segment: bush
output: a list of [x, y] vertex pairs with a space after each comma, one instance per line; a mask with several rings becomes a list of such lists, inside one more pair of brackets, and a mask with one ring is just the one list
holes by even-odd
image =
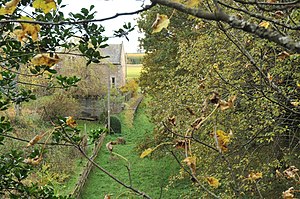
[[119, 118], [115, 116], [111, 116], [110, 118], [111, 130], [113, 133], [121, 133], [121, 122]]
[[122, 93], [132, 92], [132, 95], [135, 96], [137, 95], [138, 90], [139, 86], [137, 80], [135, 79], [130, 79], [132, 80], [128, 80], [126, 84], [122, 87], [120, 89]]
[[73, 116], [77, 116], [80, 110], [80, 105], [78, 101], [74, 98], [65, 94], [66, 93], [56, 93], [50, 96], [46, 96], [37, 101], [37, 109], [43, 120], [48, 120], [56, 118], [62, 116], [62, 117]]

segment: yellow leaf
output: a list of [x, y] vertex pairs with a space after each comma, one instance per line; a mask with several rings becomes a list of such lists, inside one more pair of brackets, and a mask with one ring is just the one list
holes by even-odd
[[[38, 34], [40, 30], [40, 25], [36, 24], [25, 23], [21, 23], [22, 29], [25, 35], [26, 34], [30, 36], [31, 36], [33, 41], [37, 41], [38, 37]], [[23, 20], [27, 20], [31, 21], [34, 20], [29, 17], [25, 17], [23, 16], [19, 19]]]
[[185, 162], [191, 169], [194, 174], [196, 173], [196, 156], [190, 156], [192, 157], [188, 157], [183, 160], [183, 162]]
[[217, 130], [216, 134], [217, 136], [218, 145], [219, 149], [221, 149], [222, 152], [227, 152], [228, 150], [228, 146], [227, 146], [230, 141], [230, 135], [221, 130]]
[[213, 187], [213, 188], [217, 188], [221, 185], [220, 184], [219, 180], [213, 177], [207, 177], [206, 179], [209, 185]]
[[248, 176], [248, 178], [247, 179], [251, 181], [254, 181], [262, 178], [262, 172], [251, 172]]
[[21, 0], [12, 0], [8, 2], [5, 5], [5, 7], [1, 7], [0, 10], [0, 15], [10, 14], [14, 14], [13, 13], [15, 10], [17, 6], [20, 1]]
[[144, 151], [143, 152], [140, 156], [140, 158], [143, 158], [147, 156], [153, 152], [153, 149], [151, 148], [149, 148]]
[[35, 0], [32, 5], [33, 5], [33, 7], [37, 9], [41, 9], [45, 14], [50, 12], [52, 10], [50, 9], [56, 10], [56, 4], [54, 0]]
[[0, 81], [3, 80], [3, 77], [1, 73], [0, 74]]
[[66, 121], [66, 124], [72, 128], [75, 128], [77, 126], [76, 122], [73, 118], [72, 116], [69, 116]]
[[21, 42], [25, 41], [26, 37], [27, 39], [25, 32], [23, 30], [17, 29], [18, 30], [14, 30], [13, 32], [17, 37], [17, 39]]
[[59, 58], [56, 54], [55, 57], [51, 57], [47, 54], [46, 53], [44, 54], [39, 54], [34, 57], [31, 59], [31, 63], [35, 66], [39, 66], [43, 65], [50, 66], [50, 67], [56, 64], [61, 60]]
[[260, 27], [264, 27], [266, 30], [270, 25], [270, 23], [265, 21], [261, 22], [259, 25]]
[[170, 20], [169, 20], [167, 15], [163, 15], [157, 14], [156, 20], [155, 21], [152, 26], [153, 30], [152, 33], [156, 33], [160, 32], [163, 28], [166, 28], [166, 30], [170, 22]]

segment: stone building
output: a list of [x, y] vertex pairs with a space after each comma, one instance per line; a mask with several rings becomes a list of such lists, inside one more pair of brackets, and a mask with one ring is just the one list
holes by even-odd
[[[87, 66], [84, 58], [76, 56], [67, 56], [63, 58], [60, 64], [59, 69], [63, 74], [70, 75], [74, 75], [79, 76], [81, 80], [77, 87], [71, 90], [73, 96], [77, 98], [81, 105], [81, 112], [80, 117], [85, 118], [98, 118], [101, 113], [106, 110], [105, 99], [107, 99], [107, 93], [109, 84], [113, 92], [112, 101], [111, 107], [111, 112], [114, 113], [120, 112], [122, 108], [122, 99], [116, 99], [116, 95], [118, 92], [118, 88], [124, 86], [126, 82], [126, 57], [123, 44], [120, 44], [110, 44], [108, 47], [101, 49], [101, 56], [108, 56], [110, 57], [101, 60], [100, 63], [93, 63]], [[122, 98], [120, 95], [118, 98]]]

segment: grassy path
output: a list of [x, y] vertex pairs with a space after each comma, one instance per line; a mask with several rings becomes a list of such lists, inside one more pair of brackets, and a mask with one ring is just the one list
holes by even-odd
[[[137, 144], [142, 142], [147, 136], [151, 136], [153, 126], [149, 121], [145, 113], [145, 107], [143, 103], [136, 114], [132, 128], [124, 125], [122, 127], [122, 135], [127, 141], [126, 145], [116, 145], [113, 150], [130, 161], [131, 169], [132, 183], [134, 187], [144, 192], [145, 192], [153, 198], [160, 198], [161, 188], [162, 186], [162, 198], [178, 198], [182, 194], [188, 194], [190, 188], [186, 187], [183, 187], [183, 183], [177, 185], [166, 190], [165, 188], [169, 182], [169, 176], [178, 173], [179, 169], [178, 165], [175, 162], [175, 160], [165, 157], [157, 159], [151, 159], [147, 158], [143, 159], [139, 159], [140, 152], [138, 152], [136, 148]], [[112, 198], [141, 198], [131, 193], [120, 185], [98, 170], [94, 168], [91, 173], [82, 194], [82, 199], [102, 199], [106, 194], [110, 194]], [[125, 165], [129, 165], [123, 158], [113, 157], [112, 159], [104, 146], [95, 161], [123, 181], [129, 184], [128, 173]], [[115, 139], [121, 135], [108, 135], [104, 144]], [[124, 114], [120, 116], [124, 122]]]

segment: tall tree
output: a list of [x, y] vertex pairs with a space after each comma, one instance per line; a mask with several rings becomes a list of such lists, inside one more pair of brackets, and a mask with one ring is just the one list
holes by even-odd
[[[287, 174], [295, 164], [299, 166], [297, 149], [299, 140], [293, 140], [299, 136], [298, 119], [298, 74], [299, 54], [291, 55], [272, 43], [263, 41], [255, 37], [233, 29], [227, 30], [223, 24], [199, 20], [193, 17], [178, 13], [172, 15], [172, 11], [168, 10], [163, 12], [159, 15], [163, 19], [163, 13], [171, 17], [167, 30], [162, 30], [158, 33], [153, 34], [150, 28], [157, 10], [152, 9], [140, 18], [139, 27], [146, 32], [145, 37], [141, 42], [148, 53], [145, 59], [141, 78], [143, 90], [151, 96], [151, 112], [157, 126], [156, 137], [156, 142], [163, 143], [172, 141], [177, 148], [183, 148], [183, 153], [171, 147], [172, 155], [186, 163], [187, 167], [181, 164], [200, 188], [200, 193], [204, 188], [208, 195], [216, 197], [241, 197], [245, 195], [255, 195], [259, 197], [278, 197], [295, 182], [288, 180], [281, 181], [284, 176], [279, 177], [280, 173], [284, 172], [286, 179], [292, 179]], [[165, 54], [165, 48], [173, 49], [173, 54]], [[186, 21], [191, 21], [188, 27], [184, 26]], [[208, 185], [218, 189], [211, 190]], [[175, 20], [188, 18], [180, 22]]]

